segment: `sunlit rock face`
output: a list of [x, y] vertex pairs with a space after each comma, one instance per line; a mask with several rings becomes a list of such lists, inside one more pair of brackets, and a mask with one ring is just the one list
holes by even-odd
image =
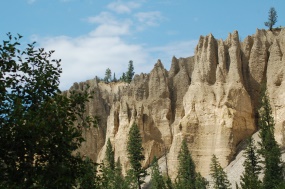
[[262, 83], [266, 83], [276, 125], [276, 138], [280, 144], [284, 144], [285, 112], [285, 91], [284, 76], [285, 60], [283, 56], [285, 49], [285, 29], [272, 31], [257, 30], [256, 34], [247, 37], [241, 42], [237, 30], [230, 34], [226, 40], [216, 40], [212, 34], [200, 38], [193, 57], [183, 58], [173, 58], [170, 70], [166, 70], [159, 59], [150, 73], [136, 75], [130, 84], [122, 82], [111, 83], [107, 84], [93, 80], [74, 84], [70, 89], [82, 90], [89, 85], [94, 97], [87, 105], [87, 114], [100, 116], [100, 122], [97, 128], [86, 129], [83, 134], [86, 140], [79, 151], [84, 155], [89, 156], [92, 160], [100, 162], [104, 158], [106, 141], [109, 137], [115, 150], [115, 158], [121, 161], [124, 173], [129, 167], [129, 162], [127, 156], [127, 144], [129, 128], [136, 122], [140, 129], [143, 143], [145, 158], [142, 166], [147, 167], [154, 156], [161, 157], [167, 154], [170, 177], [175, 178], [178, 164], [177, 158], [180, 148], [182, 139], [186, 138], [198, 172], [205, 176], [209, 173], [209, 166], [212, 155], [215, 154], [223, 167], [227, 166], [235, 156], [238, 144], [257, 130], [256, 120], [259, 98], [259, 94]]

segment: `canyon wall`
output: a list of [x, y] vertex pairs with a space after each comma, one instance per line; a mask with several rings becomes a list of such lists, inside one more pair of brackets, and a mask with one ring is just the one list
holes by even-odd
[[167, 154], [169, 172], [172, 178], [176, 177], [177, 159], [182, 139], [186, 139], [198, 171], [204, 176], [208, 175], [210, 160], [213, 153], [218, 157], [222, 166], [227, 166], [236, 155], [238, 144], [257, 130], [256, 122], [260, 88], [262, 83], [266, 82], [276, 124], [276, 138], [283, 146], [285, 121], [285, 90], [284, 77], [285, 59], [283, 55], [285, 51], [285, 29], [271, 31], [257, 30], [255, 34], [246, 38], [241, 43], [237, 31], [232, 32], [225, 41], [215, 39], [212, 34], [200, 38], [193, 57], [183, 58], [173, 58], [170, 70], [166, 70], [159, 59], [149, 74], [135, 75], [131, 83], [118, 82], [106, 84], [95, 79], [73, 84], [70, 90], [83, 90], [88, 84], [94, 97], [87, 105], [87, 114], [100, 116], [99, 127], [87, 129], [83, 133], [86, 140], [81, 147], [80, 152], [99, 162], [104, 158], [106, 141], [109, 137], [115, 150], [115, 158], [120, 160], [123, 166], [123, 171], [127, 170], [129, 166], [126, 147], [129, 129], [134, 122], [138, 124], [143, 140], [145, 159], [142, 166], [147, 167], [154, 156], [161, 157]]

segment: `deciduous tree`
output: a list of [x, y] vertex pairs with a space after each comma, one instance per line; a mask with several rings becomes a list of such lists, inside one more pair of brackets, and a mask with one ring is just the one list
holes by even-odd
[[92, 126], [92, 119], [85, 116], [85, 104], [91, 95], [86, 90], [81, 92], [70, 91], [69, 95], [64, 95], [59, 89], [59, 78], [61, 73], [60, 60], [52, 59], [53, 51], [46, 52], [43, 48], [35, 49], [35, 43], [29, 44], [25, 47], [21, 47], [20, 40], [21, 36], [14, 37], [8, 33], [8, 39], [3, 41], [3, 43], [0, 47], [0, 187], [9, 188], [71, 188], [75, 186], [82, 175], [82, 170], [86, 170], [88, 163], [92, 169], [92, 165], [88, 161], [84, 161], [79, 155], [74, 155], [74, 151], [78, 149], [84, 140], [82, 136], [82, 129]]

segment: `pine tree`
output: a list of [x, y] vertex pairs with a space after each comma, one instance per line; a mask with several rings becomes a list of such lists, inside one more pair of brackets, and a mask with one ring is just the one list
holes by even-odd
[[128, 67], [128, 71], [126, 73], [126, 82], [130, 83], [132, 80], [135, 72], [134, 71], [133, 61], [131, 60], [130, 59]]
[[145, 158], [143, 154], [142, 139], [138, 126], [134, 123], [130, 129], [128, 138], [127, 147], [128, 157], [130, 161], [131, 166], [131, 170], [129, 170], [129, 175], [132, 179], [133, 176], [135, 179], [134, 183], [136, 183], [136, 186], [140, 189], [141, 189], [141, 184], [143, 184], [144, 183], [143, 178], [147, 175], [146, 170], [142, 168], [141, 161], [143, 161]]
[[124, 73], [123, 73], [120, 79], [120, 81], [125, 82], [127, 82], [126, 74]]
[[117, 79], [114, 71], [113, 76], [112, 82], [113, 80], [113, 82], [117, 82]]
[[273, 26], [273, 24], [274, 26], [277, 21], [277, 13], [274, 7], [271, 7], [268, 13], [268, 21], [264, 23], [266, 27], [267, 26], [271, 31]]
[[209, 184], [207, 180], [203, 177], [202, 176], [200, 173], [196, 173], [195, 188], [198, 189], [207, 189], [208, 184]]
[[254, 145], [254, 140], [251, 138], [249, 138], [247, 143], [247, 147], [245, 151], [244, 156], [246, 158], [243, 164], [245, 171], [244, 171], [242, 176], [241, 177], [241, 188], [244, 189], [253, 189], [260, 188], [261, 186], [261, 182], [258, 178], [259, 172], [260, 174], [261, 167], [259, 164], [260, 161], [259, 156], [257, 153], [257, 150], [255, 146]]
[[97, 164], [92, 162], [92, 161], [90, 158], [86, 157], [82, 165], [82, 169], [80, 171], [79, 178], [77, 179], [77, 183], [78, 187], [86, 189], [100, 188], [101, 183], [101, 179], [99, 175], [97, 173]]
[[264, 159], [263, 163], [264, 167], [263, 188], [270, 189], [276, 187], [284, 182], [283, 171], [283, 167], [281, 157], [281, 150], [274, 137], [274, 127], [275, 125], [270, 104], [268, 97], [266, 93], [266, 87], [263, 88], [261, 95], [261, 106], [259, 110], [259, 114], [258, 125], [260, 129], [259, 137], [261, 138], [261, 142], [259, 143], [260, 147], [260, 153]]
[[108, 83], [111, 81], [111, 71], [108, 67], [105, 72], [105, 76], [104, 80], [107, 84]]
[[102, 184], [104, 188], [108, 188], [112, 189], [114, 188], [114, 184], [113, 182], [115, 166], [114, 157], [114, 152], [111, 144], [110, 139], [108, 139], [106, 148], [105, 157], [104, 161], [101, 166], [102, 166]]
[[172, 182], [169, 176], [168, 175], [165, 182], [166, 184], [166, 188], [169, 189], [174, 189], [173, 183]]
[[114, 153], [111, 142], [110, 141], [110, 137], [107, 142], [106, 151], [105, 155], [106, 157], [106, 163], [108, 167], [112, 170], [116, 169], [115, 168]]
[[231, 187], [231, 185], [228, 179], [226, 174], [218, 161], [217, 157], [214, 154], [211, 160], [210, 169], [210, 174], [213, 180], [214, 185], [214, 189], [230, 189]]
[[152, 163], [151, 170], [151, 182], [150, 180], [151, 185], [151, 189], [166, 189], [166, 188], [163, 178], [159, 169], [158, 161], [156, 157], [157, 156], [155, 156]]
[[178, 159], [179, 159], [178, 172], [177, 180], [176, 184], [176, 188], [181, 189], [194, 189], [195, 187], [196, 173], [195, 169], [195, 165], [193, 161], [189, 150], [185, 139], [183, 139], [181, 148], [179, 152]]
[[114, 179], [114, 189], [128, 189], [129, 187], [125, 180], [125, 179], [122, 173], [122, 169], [120, 161], [119, 157], [115, 164], [114, 176], [113, 181]]

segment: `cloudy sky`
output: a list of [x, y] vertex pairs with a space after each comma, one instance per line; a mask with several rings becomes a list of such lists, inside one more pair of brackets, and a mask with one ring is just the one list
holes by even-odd
[[285, 26], [285, 0], [242, 0], [236, 1], [226, 0], [110, 0], [2, 0], [0, 4], [1, 8], [0, 15], [0, 23], [1, 27], [0, 34], [2, 40], [7, 32], [14, 34], [18, 33], [24, 36], [22, 43], [37, 41], [37, 45], [48, 50], [55, 50], [54, 58], [61, 58], [63, 71], [60, 87], [63, 90], [67, 89], [74, 83], [94, 78], [95, 76], [104, 77], [105, 71], [108, 67], [119, 78], [127, 69], [129, 60], [133, 60], [136, 74], [147, 73], [152, 69], [157, 59], [161, 59], [166, 69], [169, 69], [172, 57], [185, 57], [192, 56], [200, 35], [207, 35], [211, 33], [218, 39], [226, 39], [229, 33], [238, 30], [242, 40], [248, 35], [254, 34], [257, 28], [265, 28], [264, 23], [268, 17], [268, 11], [270, 7], [275, 7], [278, 15], [278, 21], [276, 26]]

